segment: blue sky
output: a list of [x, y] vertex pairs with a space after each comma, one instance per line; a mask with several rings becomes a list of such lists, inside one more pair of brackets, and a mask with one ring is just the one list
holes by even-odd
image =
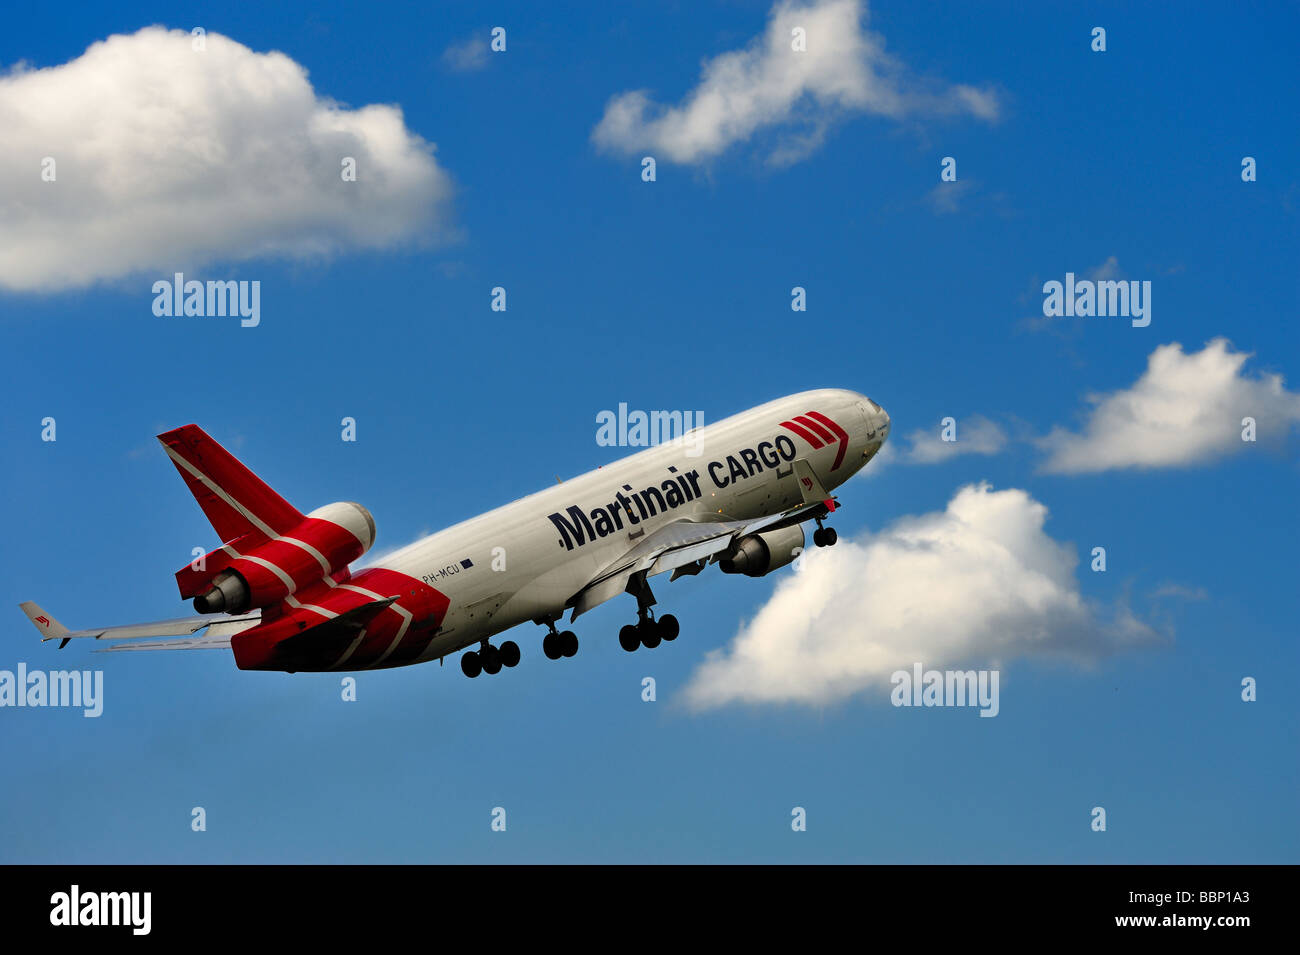
[[[106, 712], [3, 708], [0, 860], [18, 862], [364, 862], [479, 861], [1295, 862], [1298, 856], [1294, 590], [1297, 534], [1295, 420], [1281, 419], [1272, 442], [1188, 452], [1158, 466], [1053, 474], [1036, 440], [1057, 428], [1086, 432], [1090, 396], [1133, 389], [1156, 348], [1178, 342], [1189, 355], [1221, 336], [1250, 357], [1241, 374], [1300, 380], [1295, 270], [1300, 192], [1294, 63], [1287, 45], [1300, 21], [1280, 5], [1244, 16], [1224, 5], [1173, 18], [1166, 8], [873, 4], [864, 24], [906, 68], [900, 88], [938, 91], [969, 83], [997, 102], [996, 118], [920, 105], [899, 115], [800, 104], [827, 123], [823, 142], [793, 164], [770, 163], [790, 124], [769, 123], [700, 161], [660, 160], [655, 183], [640, 180], [640, 150], [601, 149], [591, 138], [613, 96], [647, 88], [657, 103], [680, 104], [701, 81], [700, 62], [744, 47], [767, 28], [768, 3], [606, 7], [310, 5], [216, 11], [190, 5], [109, 5], [52, 23], [33, 8], [7, 13], [0, 64], [50, 68], [78, 58], [92, 42], [154, 24], [224, 35], [260, 54], [277, 49], [307, 70], [316, 94], [348, 105], [397, 104], [407, 131], [431, 143], [451, 189], [426, 236], [323, 254], [219, 255], [174, 263], [203, 276], [261, 281], [261, 324], [155, 317], [150, 284], [175, 270], [165, 254], [143, 269], [39, 290], [0, 287], [0, 330], [9, 358], [0, 428], [9, 541], [0, 560], [11, 612], [0, 668], [103, 668]], [[964, 484], [1021, 490], [1048, 508], [1045, 533], [1078, 552], [1077, 591], [1098, 608], [1126, 607], [1163, 639], [1080, 663], [1029, 653], [1002, 661], [1002, 711], [992, 720], [965, 709], [899, 709], [871, 690], [816, 705], [762, 701], [694, 711], [680, 697], [708, 652], [728, 647], [781, 581], [698, 577], [657, 587], [684, 634], [653, 652], [623, 653], [614, 637], [634, 608], [616, 600], [580, 620], [581, 653], [558, 664], [540, 656], [541, 627], [515, 630], [524, 663], [494, 679], [465, 680], [455, 662], [358, 675], [358, 702], [341, 702], [338, 675], [241, 673], [226, 652], [91, 655], [85, 646], [41, 646], [14, 604], [34, 598], [72, 628], [183, 615], [171, 576], [213, 534], [152, 436], [197, 421], [299, 508], [357, 499], [376, 516], [380, 549], [405, 542], [617, 457], [594, 441], [596, 412], [617, 407], [699, 409], [707, 422], [797, 390], [831, 386], [869, 393], [892, 414], [895, 451], [841, 489], [840, 536], [867, 541], [902, 517], [941, 512]], [[1152, 283], [1152, 320], [1042, 317], [1042, 283], [1097, 271]], [[996, 423], [1005, 437], [997, 452], [910, 463], [908, 437], [976, 414]], [[508, 47], [469, 71], [450, 68], [443, 53], [505, 25]], [[942, 156], [958, 159], [956, 207], [934, 201]], [[359, 441], [339, 441], [341, 417], [356, 417]], [[1105, 545], [1107, 572], [1091, 573], [1087, 554]], [[1089, 830], [1091, 807], [1107, 808], [1107, 832]], [[508, 810], [508, 832], [489, 830], [492, 807]], [[808, 289], [808, 312], [790, 311], [794, 285]], [[207, 809], [208, 831], [190, 832], [192, 806]], [[489, 310], [492, 287], [508, 289], [508, 311]], [[791, 832], [791, 807], [807, 808], [808, 831]], [[1258, 702], [1240, 701], [1244, 676], [1258, 679]], [[1256, 157], [1258, 181], [1241, 181], [1241, 157]], [[656, 678], [659, 702], [641, 701], [642, 677]], [[1088, 48], [1095, 25], [1107, 28], [1107, 52]], [[57, 419], [57, 442], [40, 441], [44, 417]], [[1174, 584], [1194, 599], [1151, 595]]]

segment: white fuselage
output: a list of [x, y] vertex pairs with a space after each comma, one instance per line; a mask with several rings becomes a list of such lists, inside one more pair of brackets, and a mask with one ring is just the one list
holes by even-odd
[[[389, 555], [375, 564], [419, 579], [451, 599], [442, 626], [419, 660], [436, 659], [524, 622], [557, 619], [571, 597], [648, 534], [675, 520], [743, 520], [778, 513], [802, 501], [792, 462], [804, 458], [828, 492], [860, 470], [880, 448], [889, 433], [889, 416], [869, 398], [852, 391], [825, 388], [779, 399], [689, 433], [684, 440], [658, 445], [438, 532]], [[828, 417], [847, 434], [847, 440], [824, 443], [825, 430], [813, 436], [820, 449], [798, 434], [805, 427], [785, 428], [782, 424], [812, 411]]]

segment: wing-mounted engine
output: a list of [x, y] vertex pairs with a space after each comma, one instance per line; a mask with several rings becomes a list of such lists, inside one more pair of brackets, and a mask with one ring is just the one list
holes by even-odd
[[793, 562], [805, 547], [805, 538], [802, 526], [796, 524], [773, 530], [750, 534], [740, 538], [718, 561], [719, 569], [728, 574], [743, 574], [753, 577], [759, 577]]

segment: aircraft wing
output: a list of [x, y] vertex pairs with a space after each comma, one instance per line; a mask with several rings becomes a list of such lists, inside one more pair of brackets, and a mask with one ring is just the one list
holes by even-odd
[[828, 496], [823, 500], [808, 500], [781, 513], [744, 521], [697, 521], [683, 519], [671, 522], [637, 543], [628, 552], [605, 568], [583, 587], [570, 601], [573, 608], [571, 620], [623, 592], [634, 574], [645, 572], [647, 577], [671, 570], [677, 571], [729, 549], [735, 540], [755, 532], [773, 530], [823, 517], [836, 509], [836, 501]]
[[26, 601], [19, 606], [42, 635], [42, 641], [60, 639], [60, 650], [73, 638], [127, 640], [169, 636], [188, 637], [207, 629], [201, 637], [184, 640], [158, 641], [152, 644], [114, 646], [106, 649], [178, 649], [187, 648], [228, 647], [231, 635], [256, 625], [260, 621], [261, 611], [255, 610], [241, 615], [211, 614], [136, 624], [132, 624], [73, 631], [69, 630], [34, 602]]

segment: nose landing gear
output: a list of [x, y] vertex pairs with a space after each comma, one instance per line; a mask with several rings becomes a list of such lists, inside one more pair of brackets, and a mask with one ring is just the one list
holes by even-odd
[[822, 519], [818, 518], [816, 522], [818, 526], [813, 535], [813, 541], [816, 547], [834, 546], [838, 539], [838, 535], [834, 528], [822, 526]]

